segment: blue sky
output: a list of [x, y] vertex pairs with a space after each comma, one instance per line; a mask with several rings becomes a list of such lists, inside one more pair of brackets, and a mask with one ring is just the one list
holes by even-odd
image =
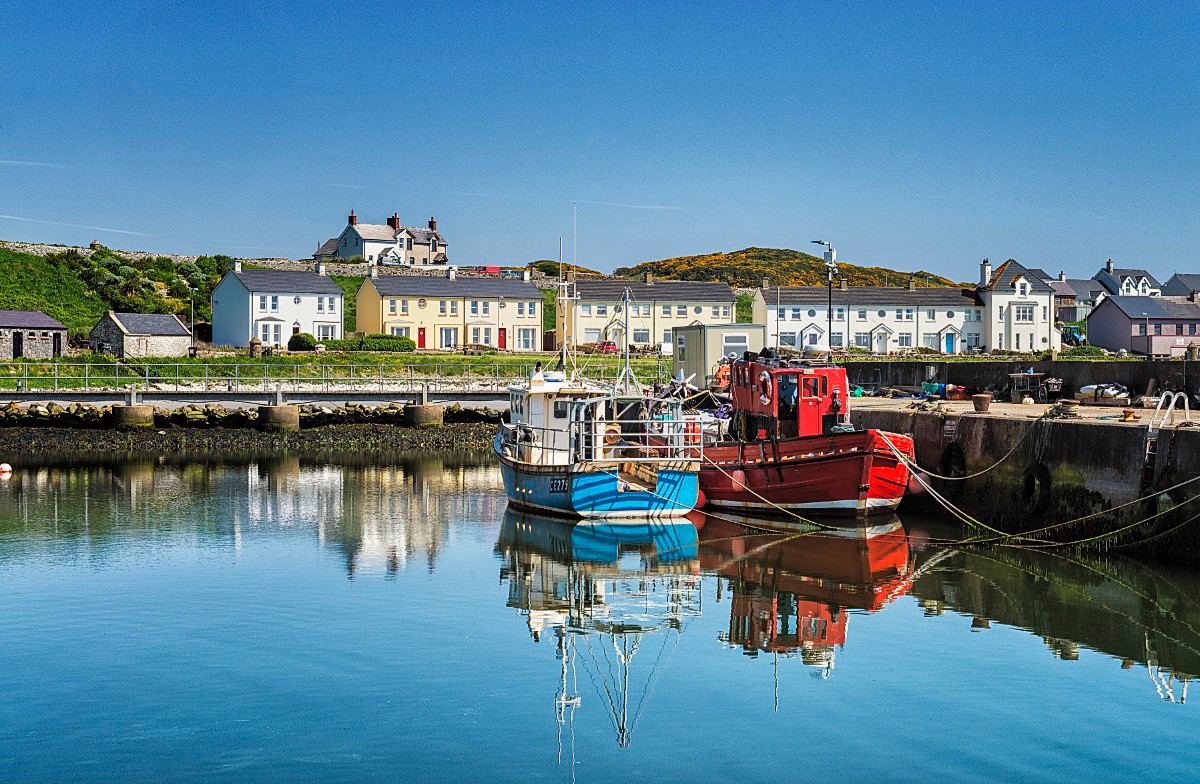
[[980, 258], [1009, 258], [1087, 278], [1108, 258], [1159, 273], [1200, 269], [1200, 11], [1185, 4], [1054, 4], [1054, 10], [1016, 4], [664, 4], [452, 4], [77, 4], [4, 2], [5, 40], [0, 67], [0, 238], [179, 252], [306, 256], [323, 240], [340, 232], [350, 207], [365, 221], [381, 223], [395, 211], [411, 226], [436, 215], [455, 263], [509, 263], [556, 257], [559, 235], [572, 255], [572, 201], [579, 201], [579, 263], [606, 269], [657, 258], [760, 246], [811, 249], [811, 239], [832, 239], [842, 260], [974, 279]]

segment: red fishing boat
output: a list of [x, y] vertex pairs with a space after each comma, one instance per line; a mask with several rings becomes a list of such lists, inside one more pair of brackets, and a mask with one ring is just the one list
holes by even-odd
[[727, 431], [717, 443], [705, 446], [700, 473], [700, 486], [708, 505], [779, 512], [803, 512], [859, 516], [890, 512], [900, 503], [909, 483], [909, 470], [896, 454], [896, 450], [912, 460], [914, 444], [909, 436], [870, 429], [860, 430], [849, 424], [847, 409], [850, 396], [845, 368], [780, 358], [768, 349], [757, 356], [750, 354], [732, 364], [730, 391], [733, 405]]

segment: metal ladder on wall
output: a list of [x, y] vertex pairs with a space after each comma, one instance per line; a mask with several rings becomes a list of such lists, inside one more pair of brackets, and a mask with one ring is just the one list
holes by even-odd
[[1164, 393], [1160, 397], [1147, 429], [1141, 486], [1142, 491], [1149, 489], [1154, 483], [1157, 464], [1157, 450], [1159, 433], [1162, 427], [1176, 424], [1176, 416], [1180, 411], [1180, 403], [1182, 407], [1182, 423], [1191, 423], [1189, 399], [1184, 392]]

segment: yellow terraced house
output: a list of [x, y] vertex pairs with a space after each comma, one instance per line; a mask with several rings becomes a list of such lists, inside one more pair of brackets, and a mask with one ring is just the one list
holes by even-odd
[[357, 330], [369, 334], [382, 334], [410, 337], [419, 350], [453, 350], [468, 345], [488, 346], [507, 351], [541, 351], [543, 298], [540, 290], [529, 281], [497, 278], [457, 278], [451, 269], [446, 276], [431, 277], [378, 275], [374, 269], [371, 277], [365, 278], [356, 295]]
[[[579, 337], [571, 343], [579, 345], [608, 340], [639, 346], [651, 346], [672, 342], [672, 328], [698, 324], [714, 325], [735, 322], [735, 295], [730, 286], [724, 283], [681, 281], [655, 281], [649, 274], [641, 281], [624, 281], [611, 279], [577, 280], [571, 284], [572, 297], [556, 309], [556, 341], [559, 348], [575, 333]], [[622, 334], [624, 319], [622, 302], [626, 289], [630, 290], [632, 301], [629, 317], [629, 336], [627, 342]]]

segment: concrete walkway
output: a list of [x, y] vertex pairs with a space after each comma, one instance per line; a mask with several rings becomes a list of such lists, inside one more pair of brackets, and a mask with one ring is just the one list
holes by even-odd
[[[1004, 417], [1033, 419], [1043, 415], [1052, 404], [1015, 404], [993, 400], [987, 415]], [[912, 398], [884, 398], [864, 397], [852, 399], [850, 405], [851, 411], [862, 411], [874, 409], [887, 410], [906, 410], [917, 401]], [[1098, 420], [1116, 423], [1122, 418], [1123, 406], [1079, 405], [1079, 418], [1085, 420]], [[955, 414], [975, 414], [972, 401], [958, 401], [944, 400], [938, 402], [943, 411]], [[1155, 412], [1153, 408], [1147, 409], [1134, 407], [1138, 419], [1129, 424], [1133, 426], [1146, 426]], [[1182, 411], [1176, 417], [1176, 422], [1182, 421]]]

